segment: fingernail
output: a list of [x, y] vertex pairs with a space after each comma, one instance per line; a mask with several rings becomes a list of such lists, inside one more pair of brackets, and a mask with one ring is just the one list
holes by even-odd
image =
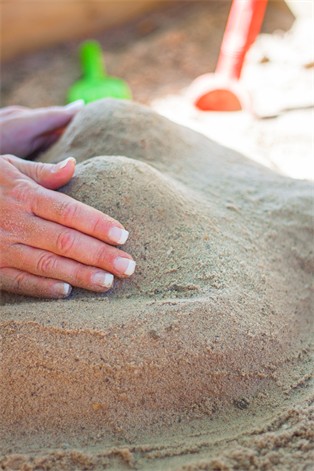
[[99, 286], [103, 287], [108, 288], [112, 287], [114, 279], [114, 277], [112, 274], [106, 273], [97, 273], [92, 276], [91, 280], [93, 284]]
[[55, 286], [56, 293], [61, 296], [64, 297], [68, 297], [70, 294], [72, 290], [72, 286], [70, 284], [66, 283], [57, 283]]
[[129, 232], [123, 229], [116, 227], [112, 227], [109, 231], [108, 235], [110, 239], [111, 240], [115, 243], [121, 245], [125, 243], [128, 238], [129, 234]]
[[66, 167], [66, 165], [70, 162], [68, 161], [73, 161], [75, 164], [76, 162], [75, 158], [71, 157], [70, 157], [59, 163], [54, 167], [52, 171], [55, 173], [62, 169]]
[[65, 109], [68, 110], [72, 111], [79, 110], [83, 108], [85, 104], [84, 100], [80, 99], [73, 102], [68, 104], [69, 105], [64, 106]]
[[126, 258], [119, 257], [115, 259], [114, 264], [115, 269], [122, 274], [129, 276], [133, 274], [135, 270], [136, 265], [136, 261]]

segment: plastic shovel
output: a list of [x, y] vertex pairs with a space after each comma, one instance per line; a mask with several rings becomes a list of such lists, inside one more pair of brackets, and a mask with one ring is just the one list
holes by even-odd
[[187, 93], [197, 108], [206, 111], [237, 111], [250, 107], [250, 101], [248, 93], [245, 91], [239, 82], [244, 61], [247, 51], [255, 40], [260, 31], [267, 3], [267, 0], [233, 0], [222, 42], [220, 52], [216, 69], [214, 74], [205, 74], [197, 78], [191, 85]]
[[89, 40], [83, 43], [80, 48], [80, 58], [83, 77], [72, 85], [68, 90], [67, 99], [68, 103], [81, 99], [86, 103], [92, 102], [102, 98], [110, 97], [118, 99], [131, 99], [132, 95], [129, 87], [126, 82], [119, 78], [106, 75], [103, 60], [102, 50], [100, 44], [96, 41]]

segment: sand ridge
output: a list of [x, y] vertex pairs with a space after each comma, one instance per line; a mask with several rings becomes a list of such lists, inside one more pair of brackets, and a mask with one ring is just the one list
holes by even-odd
[[60, 140], [41, 160], [55, 162], [73, 154], [79, 163], [75, 178], [62, 191], [120, 220], [131, 232], [126, 248], [138, 262], [138, 270], [131, 280], [118, 282], [110, 293], [101, 296], [75, 289], [70, 300], [53, 302], [17, 300], [8, 297], [2, 311], [4, 381], [2, 385], [3, 423], [13, 432], [17, 424], [26, 433], [43, 428], [64, 431], [83, 426], [90, 429], [103, 427], [113, 433], [125, 433], [158, 423], [170, 426], [185, 417], [192, 417], [195, 410], [207, 417], [233, 403], [244, 404], [269, 387], [278, 373], [303, 351], [308, 349], [312, 320], [311, 273], [313, 265], [310, 243], [313, 234], [311, 185], [304, 181], [294, 181], [276, 174], [186, 128], [177, 125], [141, 106], [112, 100], [88, 105], [76, 118]]

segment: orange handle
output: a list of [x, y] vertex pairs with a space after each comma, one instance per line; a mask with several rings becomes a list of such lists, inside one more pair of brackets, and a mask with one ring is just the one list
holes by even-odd
[[245, 56], [249, 48], [255, 40], [260, 31], [262, 24], [267, 3], [267, 0], [233, 0], [226, 27], [215, 72], [231, 79], [239, 79], [241, 74]]

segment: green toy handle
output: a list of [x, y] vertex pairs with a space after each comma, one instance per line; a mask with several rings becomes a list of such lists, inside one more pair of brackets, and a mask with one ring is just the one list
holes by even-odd
[[105, 70], [103, 58], [102, 51], [100, 44], [96, 41], [86, 41], [81, 45], [80, 52], [80, 57], [82, 70], [85, 77], [91, 79], [101, 79], [105, 77]]

